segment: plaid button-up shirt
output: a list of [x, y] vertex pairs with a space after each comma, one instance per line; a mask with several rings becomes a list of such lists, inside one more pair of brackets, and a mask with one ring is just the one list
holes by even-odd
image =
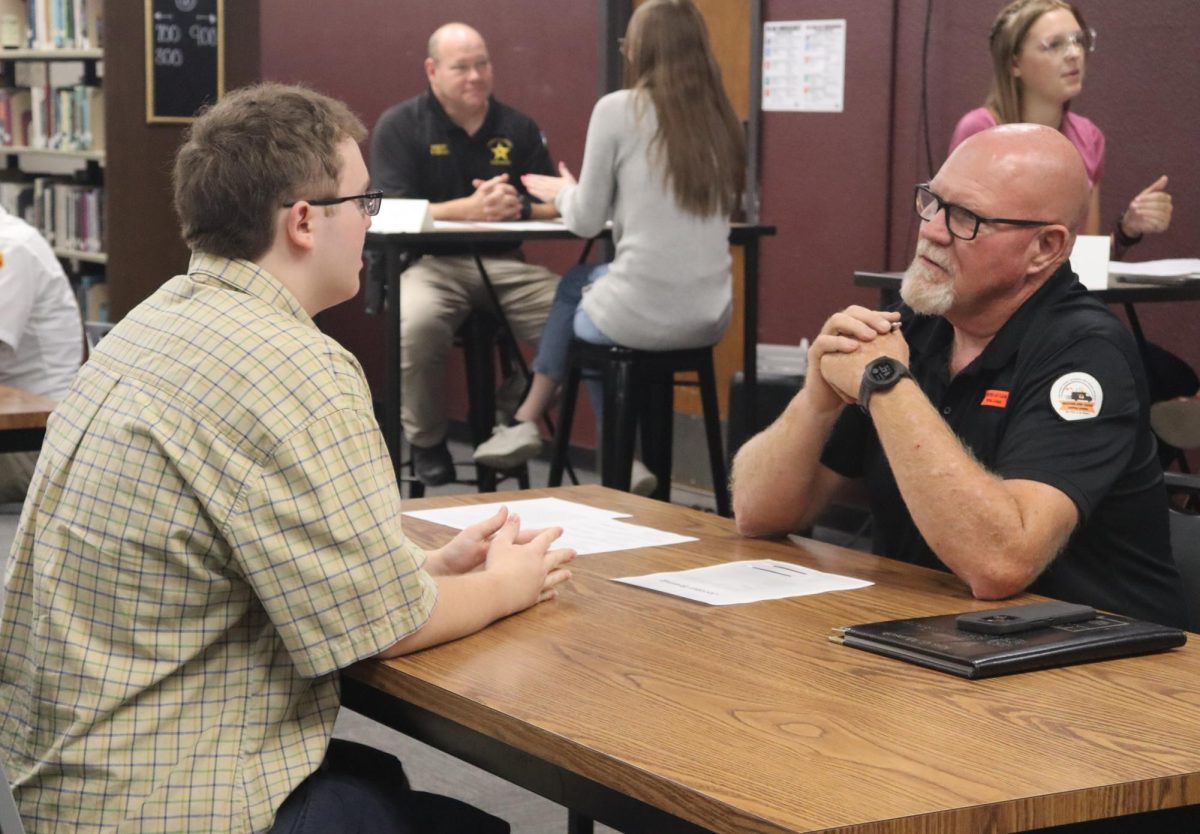
[[170, 280], [107, 335], [53, 415], [9, 562], [0, 633], [0, 749], [29, 831], [246, 832], [268, 828], [280, 803], [323, 759], [339, 704], [337, 670], [377, 653], [425, 623], [436, 601], [436, 586], [422, 568], [424, 555], [401, 534], [399, 493], [360, 366], [346, 350], [320, 333], [292, 295], [252, 263], [196, 255], [187, 274]]

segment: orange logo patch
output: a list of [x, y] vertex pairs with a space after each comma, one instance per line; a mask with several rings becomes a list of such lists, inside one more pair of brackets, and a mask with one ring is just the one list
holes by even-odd
[[1053, 383], [1050, 393], [1050, 405], [1062, 419], [1069, 421], [1091, 419], [1097, 417], [1101, 412], [1104, 397], [1102, 387], [1096, 378], [1082, 371], [1076, 371], [1064, 375]]
[[985, 393], [979, 405], [1000, 408], [1006, 408], [1010, 392], [1008, 391], [993, 389], [988, 389]]

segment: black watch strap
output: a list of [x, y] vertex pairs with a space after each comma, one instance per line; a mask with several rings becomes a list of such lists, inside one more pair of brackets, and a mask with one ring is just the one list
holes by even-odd
[[858, 405], [865, 413], [869, 413], [868, 409], [870, 397], [875, 391], [888, 389], [898, 383], [901, 379], [912, 376], [908, 368], [898, 360], [888, 356], [876, 358], [866, 366], [863, 373], [858, 396]]
[[529, 220], [532, 215], [532, 199], [528, 194], [522, 193], [520, 196], [521, 207], [520, 216], [520, 220]]

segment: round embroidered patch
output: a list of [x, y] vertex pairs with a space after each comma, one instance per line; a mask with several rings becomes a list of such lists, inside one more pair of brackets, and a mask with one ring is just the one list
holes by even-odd
[[1098, 381], [1092, 376], [1084, 372], [1071, 372], [1060, 377], [1051, 385], [1050, 398], [1051, 407], [1065, 420], [1071, 421], [1095, 418], [1100, 414], [1103, 400], [1103, 391]]

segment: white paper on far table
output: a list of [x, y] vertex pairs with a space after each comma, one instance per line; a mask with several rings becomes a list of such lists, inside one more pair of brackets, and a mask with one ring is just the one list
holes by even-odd
[[1175, 258], [1138, 262], [1109, 262], [1109, 272], [1113, 275], [1125, 275], [1167, 277], [1182, 275], [1193, 276], [1200, 276], [1200, 258]]
[[853, 589], [871, 586], [871, 582], [813, 570], [791, 563], [772, 560], [745, 560], [688, 570], [619, 578], [613, 580], [713, 605], [728, 605]]
[[526, 220], [522, 221], [500, 221], [496, 222], [478, 221], [472, 223], [472, 228], [505, 231], [562, 231], [566, 228], [562, 220]]

